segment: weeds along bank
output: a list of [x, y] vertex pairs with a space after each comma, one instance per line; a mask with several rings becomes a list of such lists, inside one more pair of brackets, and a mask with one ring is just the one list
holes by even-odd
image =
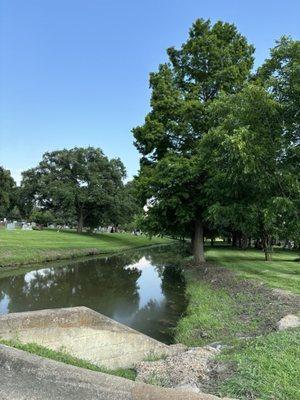
[[[284, 256], [279, 254], [273, 270], [271, 266], [263, 262], [269, 273], [260, 274], [262, 267], [251, 252], [244, 252], [244, 261], [229, 249], [215, 250], [213, 254], [214, 260], [231, 267], [233, 271], [215, 264], [208, 263], [201, 269], [193, 267], [188, 261], [183, 262], [187, 282], [186, 291], [189, 302], [186, 314], [178, 323], [175, 335], [176, 341], [190, 346], [202, 346], [213, 343], [223, 346], [221, 353], [210, 362], [210, 379], [203, 384], [206, 391], [214, 394], [242, 399], [253, 399], [258, 398], [264, 400], [279, 399], [299, 399], [300, 387], [299, 381], [300, 371], [300, 328], [276, 331], [278, 321], [287, 314], [299, 314], [300, 309], [299, 282], [299, 263], [293, 261], [279, 261]], [[293, 289], [295, 293], [286, 292], [279, 289], [274, 290], [271, 286]], [[290, 263], [290, 271], [286, 270], [288, 262]]]

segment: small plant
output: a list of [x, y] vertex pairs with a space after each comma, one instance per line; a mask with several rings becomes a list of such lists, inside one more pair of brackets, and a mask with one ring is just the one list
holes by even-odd
[[101, 366], [101, 367], [87, 361], [80, 359], [69, 354], [64, 351], [62, 352], [52, 350], [40, 345], [34, 343], [30, 343], [24, 344], [18, 341], [14, 340], [10, 340], [0, 339], [0, 343], [18, 349], [46, 358], [47, 358], [67, 364], [91, 370], [121, 377], [132, 380], [135, 380], [136, 376], [136, 371], [133, 369], [124, 369], [120, 368], [113, 370]]
[[159, 376], [155, 373], [153, 372], [147, 380], [147, 384], [153, 385], [156, 386], [166, 387], [170, 387], [170, 382], [168, 378], [167, 377]]
[[153, 362], [161, 360], [165, 360], [167, 358], [167, 354], [159, 354], [152, 352], [150, 352], [144, 359], [143, 361], [149, 362]]

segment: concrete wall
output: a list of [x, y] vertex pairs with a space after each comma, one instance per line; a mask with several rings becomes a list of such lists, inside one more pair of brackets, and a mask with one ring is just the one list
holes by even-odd
[[6, 346], [0, 345], [0, 400], [7, 400], [109, 400], [217, 400], [217, 397], [207, 394], [197, 394], [179, 391], [147, 385], [121, 378], [68, 365], [51, 360], [46, 359], [12, 348]]
[[160, 355], [172, 353], [172, 348], [113, 320], [86, 307], [73, 307], [75, 308], [55, 309], [9, 314], [0, 317], [0, 338], [17, 340], [23, 343], [36, 343], [54, 350], [66, 352], [77, 357], [108, 368], [129, 367], [151, 355]]

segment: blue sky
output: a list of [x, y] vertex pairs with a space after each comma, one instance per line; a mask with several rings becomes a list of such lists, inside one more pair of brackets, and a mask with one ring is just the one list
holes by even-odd
[[281, 35], [285, 34], [300, 39], [300, 0], [255, 0], [251, 1], [223, 0], [206, 1], [198, 0], [128, 0], [124, 1], [86, 0], [0, 0], [0, 164], [11, 170], [14, 177], [18, 180], [22, 170], [35, 166], [45, 151], [89, 145], [99, 147], [110, 157], [119, 156], [126, 166], [129, 178], [137, 172], [139, 156], [133, 145], [131, 129], [142, 122], [149, 109], [148, 73], [156, 70], [159, 63], [166, 61], [166, 48], [179, 45], [186, 39], [189, 28], [196, 18], [210, 18], [213, 22], [219, 19], [235, 23], [240, 30], [256, 48], [256, 65], [260, 65], [268, 55], [269, 49]]

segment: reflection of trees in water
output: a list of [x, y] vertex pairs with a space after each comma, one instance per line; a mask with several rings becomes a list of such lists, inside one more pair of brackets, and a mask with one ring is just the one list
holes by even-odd
[[171, 324], [166, 314], [165, 301], [158, 303], [156, 301], [150, 300], [147, 304], [136, 313], [132, 322], [131, 325], [135, 330], [141, 331], [152, 337], [156, 338], [155, 339], [164, 341], [168, 338], [169, 334], [167, 331]]
[[[34, 271], [24, 274], [14, 275], [0, 279], [0, 302], [6, 294], [9, 299], [8, 312], [14, 312], [27, 311], [47, 308], [66, 307], [84, 305], [110, 316], [115, 317], [141, 331], [160, 340], [170, 341], [170, 328], [175, 326], [180, 314], [184, 312], [186, 305], [184, 294], [184, 281], [179, 268], [172, 264], [173, 250], [168, 252], [166, 247], [154, 247], [127, 252], [119, 255], [74, 262], [70, 263], [60, 263], [58, 267], [51, 267]], [[138, 263], [143, 256], [154, 266], [159, 275], [164, 298], [162, 302], [151, 301], [139, 311], [139, 289], [136, 283], [142, 272], [135, 268], [123, 268]]]
[[45, 269], [32, 272], [30, 274], [7, 277], [0, 280], [0, 293], [8, 295], [10, 300], [8, 306], [9, 312], [81, 305], [85, 305], [100, 312], [103, 307], [106, 314], [113, 315], [116, 306], [124, 314], [131, 314], [138, 308], [139, 300], [138, 290], [136, 283], [141, 273], [136, 269], [123, 269], [132, 260], [127, 257], [113, 257], [108, 259], [93, 260], [82, 263], [72, 263], [72, 266]]
[[163, 277], [163, 272], [166, 265], [172, 266], [172, 268], [180, 265], [182, 261], [182, 256], [186, 250], [186, 244], [176, 243], [176, 245], [160, 246], [155, 247], [151, 248], [147, 252], [146, 259], [153, 264], [156, 268], [158, 272], [160, 277]]
[[163, 267], [162, 265], [154, 267], [160, 271], [162, 281], [161, 286], [164, 296], [164, 300], [159, 303], [151, 300], [141, 309], [136, 314], [132, 322], [132, 326], [136, 329], [144, 332], [158, 340], [168, 343], [172, 342], [173, 330], [178, 320], [179, 316], [185, 312], [187, 301], [185, 295], [185, 282], [180, 268], [172, 265]]

